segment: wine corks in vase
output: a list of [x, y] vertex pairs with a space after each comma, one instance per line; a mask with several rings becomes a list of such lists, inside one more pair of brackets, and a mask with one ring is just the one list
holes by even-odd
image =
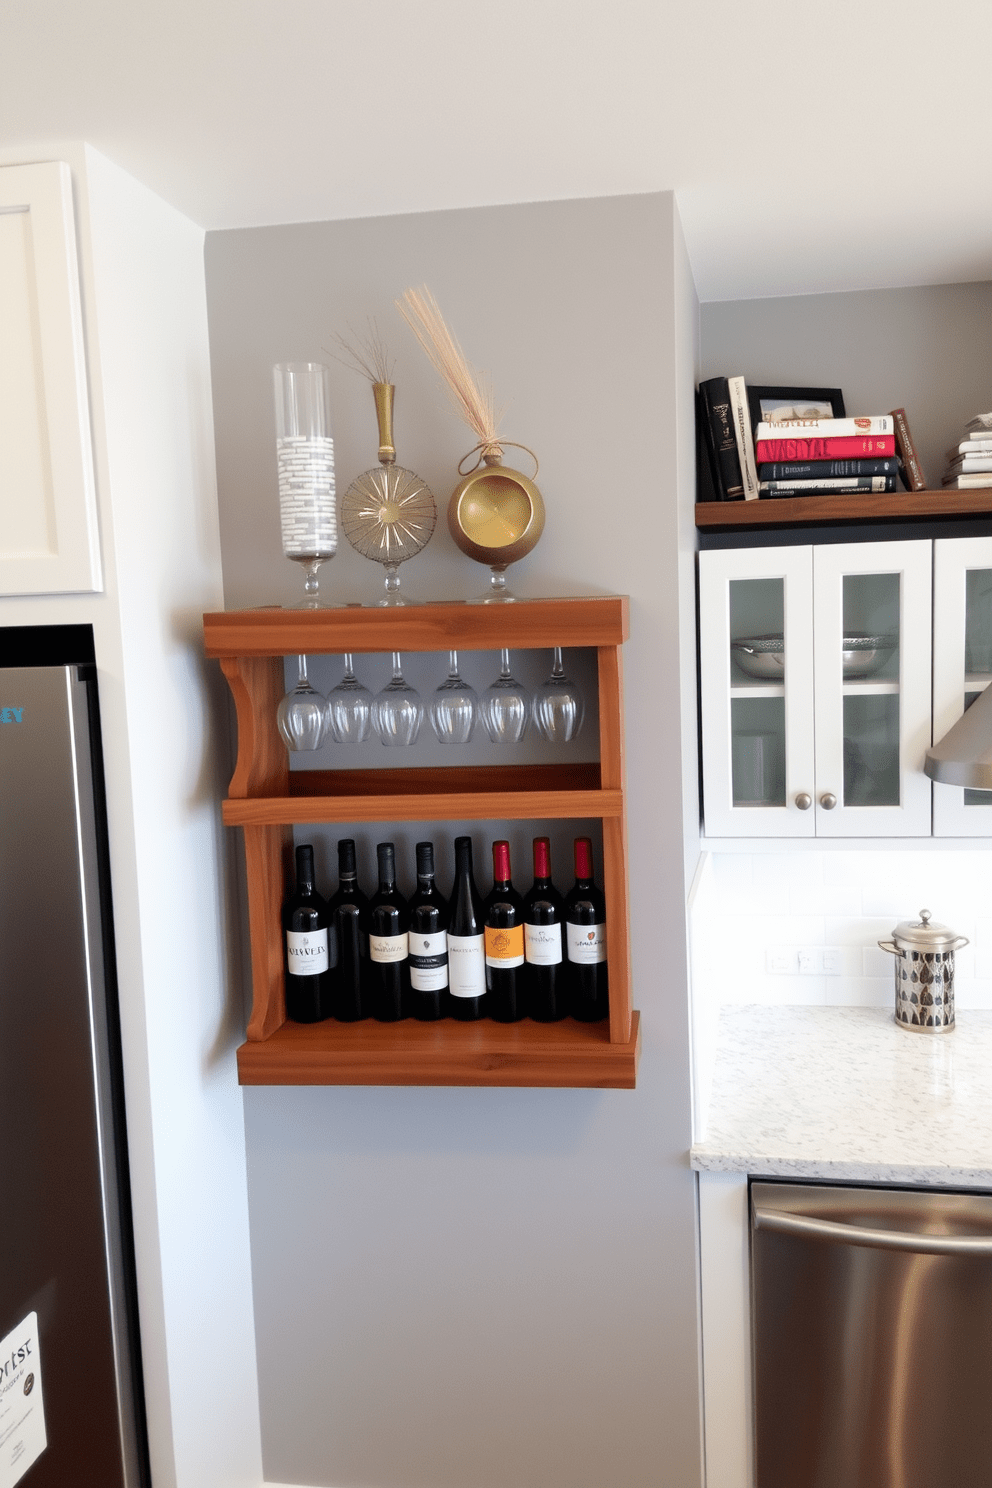
[[359, 888], [353, 839], [338, 842], [338, 889], [328, 901], [316, 888], [312, 843], [296, 847], [296, 882], [283, 907], [287, 1017], [296, 1022], [377, 1020], [391, 1023], [410, 1016], [426, 1022], [439, 1019], [556, 1022], [568, 1016], [589, 1022], [608, 1017], [608, 972], [605, 900], [593, 877], [592, 840], [583, 836], [574, 841], [575, 883], [565, 897], [552, 884], [550, 838], [540, 836], [533, 841], [533, 884], [525, 896], [513, 886], [508, 840], [493, 842], [493, 886], [484, 900], [475, 882], [471, 837], [454, 840], [455, 877], [449, 898], [441, 894], [435, 880], [434, 843], [416, 844], [417, 889], [408, 901], [397, 889], [395, 844], [386, 841], [377, 845], [378, 887], [370, 899]]

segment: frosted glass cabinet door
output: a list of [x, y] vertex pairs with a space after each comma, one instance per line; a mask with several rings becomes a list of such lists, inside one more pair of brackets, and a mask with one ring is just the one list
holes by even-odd
[[816, 836], [929, 836], [931, 829], [931, 785], [923, 770], [925, 751], [931, 740], [931, 600], [932, 548], [928, 540], [818, 546], [813, 557], [816, 789]]
[[699, 577], [704, 817], [706, 836], [755, 836], [808, 837], [814, 835], [812, 575], [812, 549], [805, 547], [710, 551], [699, 554]]
[[[967, 707], [992, 680], [992, 538], [938, 539], [934, 545], [933, 739], [939, 741]], [[992, 793], [933, 784], [933, 831], [938, 836], [992, 836]]]

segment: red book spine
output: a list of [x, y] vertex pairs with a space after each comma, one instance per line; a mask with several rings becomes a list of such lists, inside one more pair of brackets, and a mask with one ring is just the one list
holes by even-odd
[[785, 438], [759, 441], [757, 445], [757, 459], [759, 463], [770, 461], [801, 461], [856, 457], [877, 457], [895, 455], [895, 435], [883, 436], [867, 436], [796, 438]]

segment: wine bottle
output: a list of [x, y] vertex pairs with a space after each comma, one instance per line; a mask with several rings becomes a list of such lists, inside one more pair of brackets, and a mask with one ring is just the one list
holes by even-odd
[[311, 1023], [325, 1019], [330, 1015], [329, 974], [331, 963], [328, 910], [326, 902], [316, 891], [314, 880], [313, 846], [305, 843], [295, 849], [296, 887], [283, 903], [282, 916], [286, 956], [285, 996], [287, 1017], [297, 1022]]
[[604, 896], [593, 882], [592, 840], [583, 836], [574, 842], [575, 884], [565, 899], [566, 944], [569, 972], [571, 1012], [574, 1017], [583, 1021], [596, 1021], [608, 1015], [608, 971]]
[[440, 1018], [445, 1008], [445, 996], [448, 986], [448, 963], [447, 934], [449, 915], [447, 902], [435, 886], [434, 851], [432, 842], [416, 843], [417, 888], [409, 904], [409, 948], [410, 1010], [415, 1018], [428, 1021]]
[[409, 918], [406, 901], [396, 888], [395, 873], [395, 850], [392, 842], [377, 844], [378, 888], [370, 903], [370, 954], [371, 1014], [380, 1021], [397, 1021], [406, 1016], [409, 986], [408, 935]]
[[341, 1021], [355, 1021], [369, 1016], [369, 940], [370, 914], [368, 897], [358, 887], [355, 844], [353, 839], [343, 839], [337, 843], [339, 876], [339, 887], [328, 903], [329, 925], [337, 946], [337, 965], [331, 974], [331, 992], [330, 1003], [332, 1016]]
[[493, 887], [484, 904], [487, 1011], [489, 1016], [500, 1022], [517, 1021], [524, 1016], [525, 971], [523, 913], [523, 900], [511, 883], [509, 842], [503, 840], [493, 842]]
[[569, 1013], [570, 1003], [567, 969], [563, 959], [562, 927], [564, 918], [563, 898], [551, 883], [550, 838], [540, 837], [533, 840], [534, 883], [524, 900], [524, 941], [526, 965], [527, 1010], [533, 1019], [544, 1022], [558, 1021]]
[[455, 878], [450, 901], [450, 920], [447, 934], [449, 990], [448, 1011], [451, 1017], [465, 1021], [481, 1018], [486, 1013], [486, 977], [483, 906], [473, 876], [471, 837], [463, 836], [455, 839]]

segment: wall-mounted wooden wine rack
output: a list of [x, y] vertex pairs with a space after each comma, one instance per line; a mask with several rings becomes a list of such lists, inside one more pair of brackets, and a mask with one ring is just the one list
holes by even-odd
[[[219, 660], [234, 696], [238, 727], [238, 758], [223, 810], [224, 823], [241, 826], [245, 839], [254, 1004], [237, 1065], [241, 1084], [465, 1085], [634, 1088], [639, 1046], [639, 1016], [632, 1010], [626, 856], [621, 648], [628, 634], [628, 604], [623, 596], [522, 601], [504, 605], [436, 604], [394, 609], [257, 610], [208, 614], [204, 618], [206, 655]], [[563, 819], [601, 819], [610, 973], [609, 1023], [584, 1024], [568, 1018], [559, 1023], [434, 1022], [297, 1024], [286, 1020], [280, 908], [290, 869], [293, 823]], [[555, 645], [596, 648], [598, 659], [599, 763], [290, 771], [287, 752], [276, 727], [276, 710], [285, 690], [283, 658], [289, 655], [551, 648]]]

